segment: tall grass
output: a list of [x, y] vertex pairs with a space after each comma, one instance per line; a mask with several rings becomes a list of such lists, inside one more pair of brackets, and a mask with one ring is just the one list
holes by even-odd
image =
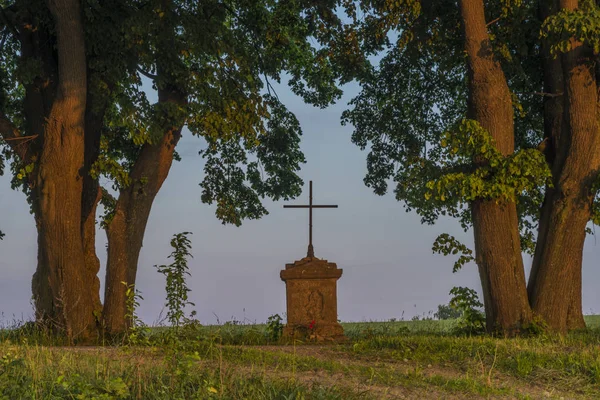
[[388, 392], [405, 388], [429, 398], [444, 397], [445, 392], [460, 396], [539, 398], [541, 390], [566, 398], [600, 398], [600, 316], [586, 317], [588, 330], [564, 336], [541, 335], [529, 338], [505, 339], [486, 337], [452, 336], [454, 321], [404, 321], [343, 323], [349, 343], [326, 346], [303, 346], [298, 342], [287, 344], [274, 341], [265, 325], [232, 323], [210, 326], [191, 324], [182, 326], [175, 335], [166, 327], [148, 329], [149, 339], [144, 346], [105, 346], [73, 348], [28, 324], [6, 323], [0, 331], [0, 399], [291, 399], [352, 399], [386, 398]]

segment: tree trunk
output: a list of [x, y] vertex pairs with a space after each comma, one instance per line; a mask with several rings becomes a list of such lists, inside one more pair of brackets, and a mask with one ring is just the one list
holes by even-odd
[[[126, 319], [127, 312], [126, 303], [126, 287], [122, 282], [128, 285], [135, 285], [139, 255], [142, 247], [146, 226], [154, 200], [168, 175], [173, 159], [174, 150], [181, 136], [181, 125], [168, 130], [157, 144], [145, 144], [131, 172], [131, 185], [121, 191], [115, 209], [114, 217], [107, 228], [108, 250], [104, 312], [104, 325], [106, 332], [112, 335], [123, 333], [131, 321]], [[180, 106], [186, 103], [185, 97], [176, 91], [163, 90], [159, 89], [159, 102], [171, 102]]]
[[[549, 94], [544, 97], [543, 106], [544, 130], [544, 145], [542, 150], [551, 170], [555, 164], [558, 147], [562, 143], [561, 135], [563, 128], [564, 100], [563, 91], [564, 93], [563, 73], [560, 59], [551, 55], [549, 42], [543, 39], [541, 43], [540, 56], [542, 64], [544, 88], [543, 92]], [[551, 201], [554, 191], [553, 187], [547, 186], [539, 218], [537, 242], [528, 284], [528, 292], [530, 297], [533, 290], [533, 283], [536, 279], [540, 267], [539, 260], [544, 247], [553, 203]], [[558, 11], [558, 1], [540, 1], [539, 8], [539, 15], [541, 22]]]
[[[563, 126], [552, 171], [555, 186], [549, 198], [550, 208], [543, 241], [538, 241], [539, 250], [534, 261], [537, 271], [530, 283], [530, 301], [535, 313], [545, 320], [551, 329], [560, 332], [565, 332], [569, 329], [582, 327], [583, 321], [581, 306], [581, 268], [583, 247], [586, 235], [585, 229], [590, 218], [593, 195], [591, 191], [593, 182], [597, 178], [600, 167], [600, 136], [597, 111], [598, 97], [591, 49], [573, 40], [572, 50], [561, 56], [564, 85], [564, 103]], [[577, 0], [560, 0], [560, 7], [572, 10], [577, 8], [578, 4]]]
[[[96, 251], [96, 224], [97, 206], [101, 197], [101, 192], [98, 180], [90, 175], [91, 168], [98, 158], [100, 151], [100, 138], [108, 99], [95, 95], [88, 84], [87, 98], [86, 103], [84, 151], [84, 165], [82, 171], [83, 178], [81, 220], [82, 228], [85, 271], [87, 275], [86, 281], [90, 282], [89, 291], [94, 303], [94, 309], [95, 319], [99, 322], [102, 309], [100, 298], [100, 282], [98, 275], [100, 264]], [[92, 72], [88, 71], [89, 78]]]
[[83, 181], [80, 169], [84, 160], [84, 126], [86, 103], [86, 64], [84, 38], [80, 6], [78, 0], [54, 0], [47, 2], [56, 26], [58, 66], [58, 82], [57, 93], [44, 128], [44, 144], [37, 167], [33, 202], [36, 216], [38, 231], [38, 266], [33, 281], [34, 298], [38, 318], [56, 331], [66, 334], [69, 339], [89, 339], [93, 336], [95, 329], [93, 296], [88, 293], [92, 285], [86, 272], [81, 222]]
[[567, 330], [571, 331], [574, 330], [585, 329], [586, 325], [583, 314], [582, 295], [582, 273], [583, 253], [580, 253], [577, 260], [573, 260], [574, 265], [578, 266], [574, 269], [571, 286], [572, 292], [567, 315], [567, 320], [566, 322]]
[[[568, 139], [562, 134], [566, 127], [564, 123], [565, 102], [565, 90], [562, 63], [560, 58], [551, 55], [549, 49], [550, 45], [544, 40], [541, 47], [541, 57], [544, 74], [544, 88], [543, 92], [548, 94], [544, 99], [544, 120], [545, 152], [546, 158], [555, 177], [559, 174], [564, 155], [561, 149], [569, 145]], [[555, 202], [551, 201], [556, 193], [554, 187], [547, 187], [544, 200], [540, 214], [537, 243], [528, 284], [528, 292], [531, 300], [534, 296], [534, 288], [541, 265], [542, 255], [544, 251], [549, 229], [554, 229], [550, 221]], [[570, 298], [567, 319], [567, 330], [580, 329], [585, 327], [582, 308], [581, 283], [582, 253], [573, 261], [573, 273], [571, 277], [573, 290]], [[558, 1], [551, 2], [541, 1], [539, 10], [541, 22], [558, 11]], [[560, 294], [546, 293], [546, 296], [562, 295]], [[560, 157], [556, 160], [560, 152]]]
[[[528, 323], [531, 319], [531, 311], [528, 303], [518, 227], [517, 211], [515, 203], [497, 204], [496, 200], [475, 200], [471, 206], [474, 232], [476, 257], [483, 289], [486, 314], [486, 323], [488, 331], [499, 331], [507, 335], [515, 334], [521, 325]], [[500, 152], [505, 156], [514, 153], [514, 131], [512, 102], [504, 73], [493, 55], [492, 46], [486, 27], [483, 0], [461, 0], [460, 7], [465, 38], [465, 47], [468, 57], [468, 68], [469, 90], [468, 113], [469, 117], [478, 121], [493, 137]]]

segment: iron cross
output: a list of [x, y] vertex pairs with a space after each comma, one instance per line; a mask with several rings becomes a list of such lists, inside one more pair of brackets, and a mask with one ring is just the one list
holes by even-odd
[[313, 199], [312, 181], [309, 182], [309, 205], [283, 205], [284, 208], [309, 208], [309, 241], [307, 257], [312, 258], [314, 257], [314, 250], [312, 242], [312, 232], [313, 222], [312, 224], [313, 219], [312, 214], [313, 208], [337, 208], [339, 205], [313, 205]]

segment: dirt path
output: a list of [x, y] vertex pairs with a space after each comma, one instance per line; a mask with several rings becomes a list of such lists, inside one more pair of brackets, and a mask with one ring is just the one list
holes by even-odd
[[[308, 345], [304, 346], [247, 346], [248, 348], [257, 349], [271, 353], [293, 354], [303, 357], [311, 357], [319, 360], [330, 361], [336, 361], [348, 366], [372, 368], [374, 376], [381, 371], [386, 371], [395, 375], [418, 376], [426, 381], [455, 381], [467, 378], [477, 380], [483, 385], [488, 385], [494, 388], [511, 390], [515, 395], [469, 395], [465, 393], [453, 393], [430, 384], [425, 388], [407, 386], [383, 385], [375, 383], [366, 383], [364, 378], [355, 375], [350, 378], [359, 390], [363, 389], [383, 397], [376, 397], [384, 399], [502, 399], [518, 397], [536, 399], [561, 399], [565, 400], [590, 399], [588, 397], [563, 391], [555, 387], [550, 387], [518, 379], [512, 376], [494, 370], [478, 371], [477, 376], [461, 369], [448, 365], [419, 365], [415, 362], [406, 360], [399, 361], [389, 357], [356, 355], [351, 353], [347, 347], [326, 345]], [[336, 384], [348, 379], [347, 375], [338, 376], [333, 379], [323, 378], [324, 372], [320, 371], [314, 374], [325, 382]]]

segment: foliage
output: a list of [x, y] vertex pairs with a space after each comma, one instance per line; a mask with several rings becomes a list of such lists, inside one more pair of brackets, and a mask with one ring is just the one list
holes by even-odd
[[559, 53], [565, 53], [571, 50], [573, 43], [573, 39], [592, 48], [596, 55], [600, 53], [600, 6], [593, 0], [582, 0], [576, 10], [569, 10], [563, 9], [554, 15], [550, 16], [543, 24], [541, 30], [542, 37], [549, 38], [552, 44], [550, 51], [556, 56]]
[[471, 335], [481, 334], [485, 332], [485, 316], [480, 309], [484, 306], [479, 300], [476, 291], [472, 289], [464, 287], [455, 287], [451, 289], [450, 294], [453, 296], [449, 302], [450, 307], [461, 313], [461, 316], [458, 321], [458, 325], [455, 329], [457, 333]]
[[[474, 121], [467, 119], [467, 69], [465, 64], [463, 35], [456, 1], [446, 0], [426, 3], [407, 1], [390, 5], [386, 2], [360, 2], [362, 18], [354, 20], [362, 53], [373, 55], [376, 62], [360, 76], [361, 91], [350, 103], [351, 108], [343, 113], [342, 123], [354, 126], [352, 141], [363, 150], [367, 150], [365, 184], [379, 195], [386, 194], [391, 183], [396, 197], [408, 211], [416, 211], [425, 223], [433, 224], [440, 216], [456, 217], [466, 231], [472, 223], [468, 203], [475, 199], [493, 199], [499, 202], [517, 202], [523, 250], [532, 253], [535, 246], [538, 215], [545, 191], [550, 184], [550, 172], [543, 155], [537, 148], [543, 137], [543, 86], [539, 54], [541, 22], [535, 2], [509, 1], [486, 1], [485, 9], [493, 50], [507, 77], [515, 110], [515, 153], [504, 155], [499, 153], [490, 135]], [[466, 262], [468, 255], [455, 264], [455, 269]]]
[[[348, 49], [356, 44], [335, 10], [345, 2], [338, 0], [322, 2], [264, 0], [231, 2], [217, 1], [88, 0], [80, 2], [86, 52], [83, 82], [87, 82], [85, 120], [78, 128], [84, 128], [85, 146], [71, 150], [75, 160], [82, 158], [84, 165], [74, 166], [97, 181], [84, 183], [85, 193], [69, 193], [89, 203], [95, 199], [97, 182], [102, 184], [103, 226], [108, 227], [118, 206], [129, 202], [123, 209], [136, 211], [142, 202], [151, 205], [173, 161], [181, 158], [174, 149], [182, 134], [195, 136], [203, 147], [202, 202], [216, 205], [216, 216], [224, 223], [240, 225], [244, 219], [259, 218], [267, 213], [262, 203], [263, 198], [286, 199], [299, 195], [303, 184], [297, 173], [305, 159], [299, 147], [301, 131], [298, 121], [279, 99], [272, 83], [286, 81], [292, 92], [315, 107], [325, 107], [341, 97], [340, 85], [351, 80], [362, 59], [351, 59]], [[64, 80], [56, 55], [58, 28], [44, 0], [1, 1], [0, 92], [1, 147], [0, 170], [9, 162], [13, 175], [13, 187], [22, 189], [30, 202], [34, 201], [41, 156], [47, 152], [44, 130], [57, 93], [56, 85]], [[18, 146], [5, 143], [16, 131], [24, 141]], [[126, 225], [135, 219], [144, 227], [147, 212], [126, 219]]]
[[127, 287], [125, 294], [126, 298], [126, 313], [125, 318], [128, 324], [127, 335], [125, 338], [126, 342], [131, 345], [135, 345], [148, 344], [148, 330], [147, 328], [137, 315], [136, 310], [139, 308], [140, 302], [143, 298], [140, 293], [135, 287], [135, 285], [123, 282], [121, 283]]
[[281, 337], [283, 332], [284, 325], [283, 320], [279, 314], [275, 314], [268, 317], [267, 323], [266, 332], [270, 340], [274, 342], [278, 341]]
[[174, 260], [171, 264], [156, 266], [157, 270], [166, 277], [166, 286], [167, 300], [166, 305], [168, 310], [167, 317], [172, 327], [178, 328], [187, 320], [184, 309], [188, 305], [195, 305], [188, 300], [188, 294], [191, 290], [187, 287], [186, 276], [190, 276], [188, 265], [188, 257], [192, 257], [190, 252], [191, 248], [191, 243], [188, 238], [189, 232], [183, 232], [174, 235], [170, 243], [173, 251], [168, 257]]
[[[130, 175], [146, 146], [157, 142], [173, 127], [186, 127], [192, 135], [202, 138], [206, 146], [200, 153], [204, 159], [204, 178], [201, 183], [203, 203], [216, 204], [216, 216], [224, 223], [240, 225], [244, 219], [259, 218], [267, 213], [260, 200], [265, 197], [289, 199], [300, 194], [302, 182], [296, 173], [305, 159], [299, 147], [301, 128], [295, 117], [279, 99], [271, 82], [280, 83], [283, 77], [288, 77], [289, 88], [310, 104], [323, 108], [340, 97], [341, 91], [336, 84], [351, 80], [351, 65], [340, 49], [352, 43], [336, 39], [343, 24], [334, 11], [338, 1], [317, 4], [262, 0], [242, 3], [202, 2], [168, 2], [146, 7], [144, 2], [127, 2], [115, 11], [98, 3], [86, 10], [89, 20], [88, 32], [98, 55], [94, 67], [111, 70], [110, 79], [100, 82], [96, 90], [109, 98], [101, 144], [101, 154], [92, 169], [92, 175], [105, 177], [116, 191], [135, 184]], [[161, 97], [152, 104], [145, 79], [150, 79], [154, 90], [168, 89], [183, 95], [186, 101], [177, 104]], [[115, 20], [110, 39], [119, 44], [116, 48], [105, 48], [106, 38], [100, 36], [99, 15]], [[125, 46], [124, 58], [116, 49]], [[111, 65], [112, 56], [119, 62]]]
[[[359, 78], [361, 89], [342, 116], [342, 123], [353, 125], [352, 141], [366, 153], [367, 172], [363, 182], [377, 194], [382, 196], [391, 189], [407, 211], [416, 211], [424, 223], [433, 224], [442, 216], [456, 218], [466, 232], [472, 225], [470, 206], [475, 202], [485, 201], [500, 207], [508, 203], [516, 203], [518, 227], [521, 235], [521, 250], [534, 256], [542, 204], [553, 182], [561, 182], [558, 164], [554, 164], [554, 179], [549, 165], [553, 160], [548, 139], [543, 147], [550, 124], [547, 105], [555, 94], [546, 93], [549, 73], [543, 71], [545, 52], [549, 46], [554, 55], [570, 50], [575, 40], [583, 43], [586, 59], [596, 63], [600, 47], [600, 13], [597, 0], [582, 0], [575, 11], [563, 10], [542, 21], [543, 2], [500, 0], [486, 1], [484, 7], [485, 31], [491, 40], [484, 42], [489, 53], [479, 55], [485, 57], [492, 55], [499, 62], [511, 96], [514, 113], [514, 134], [500, 148], [494, 140], [494, 136], [475, 121], [475, 107], [468, 107], [468, 101], [480, 101], [475, 93], [468, 99], [469, 86], [487, 90], [491, 80], [474, 78], [465, 57], [465, 42], [462, 19], [456, 1], [360, 2], [360, 17], [353, 21], [359, 32], [360, 50], [369, 55], [372, 63]], [[474, 260], [472, 252], [453, 238], [439, 237], [434, 244], [434, 252], [458, 255], [453, 271]], [[598, 190], [594, 188], [596, 199], [590, 221], [598, 222]], [[474, 234], [488, 235], [483, 229]], [[483, 110], [485, 101], [477, 105]]]
[[449, 305], [441, 304], [439, 305], [438, 306], [438, 310], [434, 313], [434, 317], [439, 320], [443, 320], [456, 319], [460, 318], [462, 315], [461, 311]]
[[452, 236], [448, 234], [441, 234], [435, 239], [432, 249], [434, 253], [439, 253], [445, 255], [456, 255], [460, 253], [458, 260], [454, 264], [453, 271], [454, 273], [459, 270], [467, 263], [475, 260], [472, 250], [471, 250]]
[[[450, 199], [460, 203], [466, 203], [479, 199], [516, 202], [520, 194], [531, 192], [534, 197], [541, 188], [551, 184], [551, 174], [547, 163], [543, 154], [538, 149], [522, 149], [507, 156], [502, 155], [496, 147], [493, 139], [489, 133], [481, 127], [477, 121], [471, 120], [462, 120], [452, 132], [446, 132], [440, 142], [441, 164], [445, 167], [444, 172], [439, 179], [429, 181], [426, 186], [429, 190], [425, 195], [425, 199], [433, 198], [443, 204]], [[474, 159], [478, 161], [476, 166], [470, 166]]]

